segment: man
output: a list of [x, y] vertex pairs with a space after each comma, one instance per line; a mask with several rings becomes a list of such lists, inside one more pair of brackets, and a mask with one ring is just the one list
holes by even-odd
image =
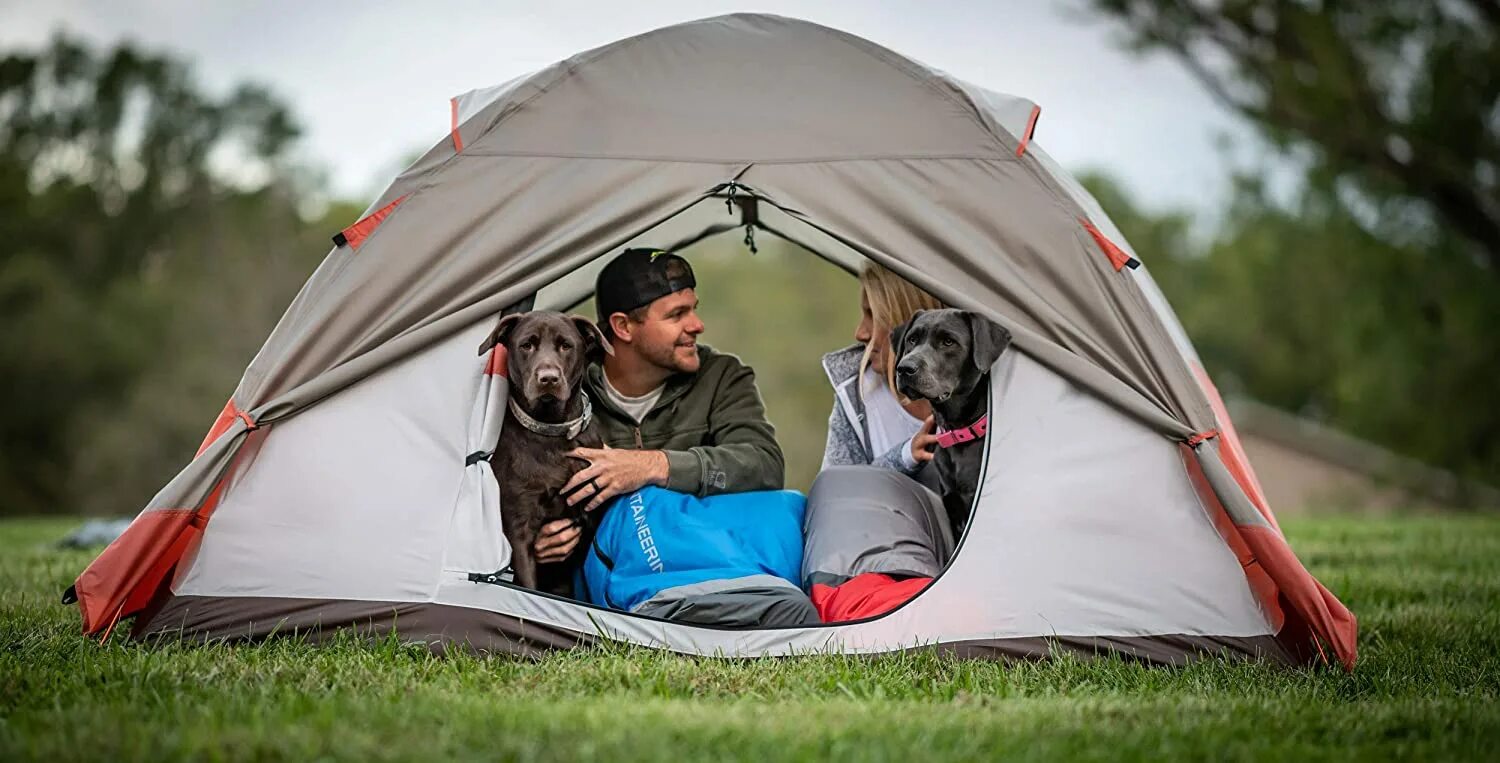
[[[653, 485], [697, 496], [783, 488], [785, 461], [765, 412], [752, 370], [732, 355], [720, 354], [696, 341], [705, 328], [697, 313], [696, 280], [686, 259], [657, 249], [628, 249], [605, 266], [596, 282], [597, 321], [613, 349], [602, 366], [590, 366], [585, 377], [586, 390], [594, 404], [594, 420], [606, 449], [577, 448], [572, 454], [591, 463], [564, 486], [564, 494], [583, 484], [569, 499], [592, 511], [613, 497]], [[580, 529], [567, 519], [546, 524], [534, 546], [540, 564], [565, 560], [578, 541]]]

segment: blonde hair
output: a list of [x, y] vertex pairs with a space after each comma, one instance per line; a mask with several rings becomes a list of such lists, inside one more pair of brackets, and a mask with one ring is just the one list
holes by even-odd
[[[931, 295], [878, 263], [868, 262], [860, 273], [858, 279], [872, 315], [872, 339], [867, 344], [859, 366], [859, 378], [863, 379], [865, 372], [869, 366], [875, 342], [883, 339], [888, 342], [891, 330], [896, 326], [907, 321], [919, 310], [940, 309], [945, 306]], [[895, 347], [885, 354], [885, 368], [877, 369], [891, 391], [899, 399], [903, 399], [895, 385]], [[864, 387], [862, 381], [858, 386], [862, 396]]]

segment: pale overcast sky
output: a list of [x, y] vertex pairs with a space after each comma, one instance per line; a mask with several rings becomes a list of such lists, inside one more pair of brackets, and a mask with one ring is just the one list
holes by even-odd
[[101, 44], [123, 39], [174, 50], [195, 63], [201, 82], [216, 90], [247, 79], [267, 84], [291, 103], [306, 129], [301, 154], [326, 167], [337, 193], [364, 200], [386, 184], [404, 158], [447, 134], [450, 96], [499, 83], [585, 49], [672, 23], [738, 11], [761, 11], [803, 18], [857, 34], [989, 89], [1029, 97], [1044, 108], [1035, 139], [1069, 168], [1099, 167], [1122, 179], [1149, 207], [1183, 206], [1211, 212], [1224, 199], [1230, 167], [1215, 145], [1219, 134], [1246, 135], [1245, 128], [1215, 104], [1175, 62], [1162, 56], [1140, 58], [1122, 50], [1118, 29], [1081, 11], [1081, 0], [1053, 2], [782, 1], [738, 2], [661, 0], [550, 2], [408, 2], [196, 0], [0, 0], [0, 48], [40, 46], [59, 28]]

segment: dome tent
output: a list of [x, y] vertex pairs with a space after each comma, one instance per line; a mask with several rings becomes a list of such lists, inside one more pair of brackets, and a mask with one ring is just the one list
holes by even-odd
[[[450, 130], [344, 232], [255, 357], [194, 458], [74, 583], [86, 633], [103, 633], [134, 614], [134, 635], [248, 638], [360, 628], [432, 644], [516, 653], [614, 639], [703, 655], [757, 656], [829, 651], [869, 653], [935, 645], [963, 654], [1036, 657], [1060, 650], [1107, 651], [1173, 664], [1207, 653], [1354, 664], [1355, 618], [1302, 567], [1281, 535], [1219, 398], [1173, 314], [1135, 254], [1095, 201], [1032, 140], [1039, 109], [1029, 101], [988, 92], [840, 31], [786, 18], [745, 13], [672, 26], [591, 50], [513, 82], [452, 99]], [[1015, 341], [993, 369], [989, 436], [974, 514], [951, 565], [913, 601], [880, 618], [820, 627], [732, 630], [658, 620], [540, 594], [483, 578], [508, 563], [496, 483], [482, 454], [497, 441], [507, 388], [499, 356], [475, 353], [507, 306], [567, 307], [588, 296], [597, 267], [627, 244], [693, 240], [740, 227], [787, 238], [847, 268], [866, 258], [882, 263], [955, 306], [978, 311], [1010, 329]]]

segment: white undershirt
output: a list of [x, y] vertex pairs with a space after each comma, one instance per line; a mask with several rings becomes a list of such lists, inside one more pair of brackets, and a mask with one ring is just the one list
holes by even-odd
[[[867, 368], [862, 379], [867, 428], [870, 438], [870, 452], [873, 457], [878, 457], [898, 445], [904, 445], [921, 429], [922, 421], [911, 415], [891, 391], [882, 377], [872, 368]], [[903, 458], [911, 468], [914, 464], [908, 451]]]
[[639, 424], [655, 405], [661, 396], [665, 386], [665, 382], [642, 396], [634, 397], [627, 396], [618, 391], [609, 380], [607, 374], [601, 374], [604, 381], [604, 392], [613, 404], [635, 422]]

